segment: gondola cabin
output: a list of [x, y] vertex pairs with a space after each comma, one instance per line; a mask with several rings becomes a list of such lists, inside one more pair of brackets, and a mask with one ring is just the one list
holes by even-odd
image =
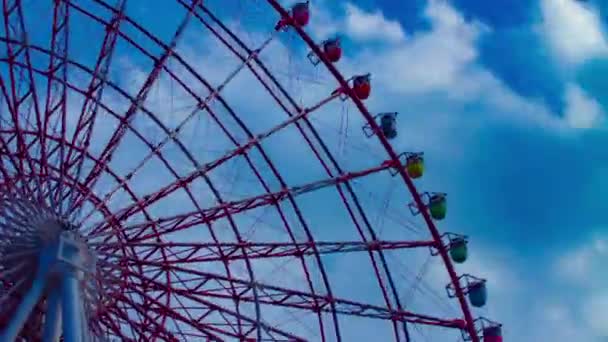
[[450, 256], [453, 262], [458, 263], [463, 263], [467, 260], [468, 252], [467, 243], [465, 239], [461, 237], [458, 237], [453, 239], [450, 243], [449, 250]]
[[356, 76], [353, 80], [353, 90], [355, 94], [360, 100], [364, 100], [368, 98], [371, 92], [371, 77], [368, 73], [368, 75]]
[[431, 217], [436, 220], [441, 220], [445, 218], [447, 210], [447, 200], [445, 194], [435, 194], [430, 197], [429, 204], [429, 209]]
[[394, 113], [385, 113], [380, 115], [380, 127], [384, 136], [388, 139], [393, 139], [397, 136], [396, 119], [396, 114]]
[[291, 13], [294, 23], [299, 26], [302, 27], [307, 25], [310, 19], [309, 1], [297, 3], [292, 7]]
[[486, 286], [485, 281], [478, 280], [473, 282], [468, 285], [468, 295], [469, 301], [473, 307], [482, 307], [486, 304], [487, 300], [487, 290]]
[[502, 334], [502, 330], [501, 326], [491, 326], [483, 329], [483, 341], [486, 342], [503, 342]]
[[339, 61], [342, 55], [342, 50], [340, 42], [338, 38], [325, 41], [322, 45], [322, 50], [327, 60], [332, 63], [335, 63]]
[[406, 160], [406, 169], [408, 174], [412, 179], [416, 179], [422, 177], [424, 172], [424, 162], [423, 157], [419, 154], [413, 154], [408, 156]]

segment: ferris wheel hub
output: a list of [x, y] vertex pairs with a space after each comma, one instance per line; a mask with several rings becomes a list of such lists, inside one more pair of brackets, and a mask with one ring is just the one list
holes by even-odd
[[27, 200], [13, 198], [2, 202], [4, 210], [2, 214], [6, 229], [0, 244], [0, 269], [5, 275], [5, 281], [0, 285], [4, 291], [20, 294], [23, 298], [16, 307], [4, 329], [0, 333], [0, 341], [14, 341], [39, 302], [46, 298], [46, 308], [43, 322], [44, 328], [42, 334], [42, 341], [57, 341], [63, 329], [63, 337], [65, 341], [86, 341], [88, 308], [95, 307], [94, 303], [90, 303], [92, 287], [87, 285], [94, 277], [96, 259], [94, 254], [78, 231], [77, 227], [47, 209]]

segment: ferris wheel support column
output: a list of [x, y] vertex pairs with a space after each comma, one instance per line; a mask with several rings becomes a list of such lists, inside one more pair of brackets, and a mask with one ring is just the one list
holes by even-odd
[[77, 269], [65, 270], [62, 281], [61, 288], [62, 306], [63, 334], [65, 342], [80, 342], [84, 341], [83, 328], [83, 308], [81, 300], [80, 282]]
[[59, 289], [55, 289], [47, 296], [47, 306], [45, 316], [45, 320], [42, 341], [45, 342], [58, 342], [61, 332], [61, 293]]
[[[16, 341], [19, 336], [41, 336], [44, 342], [57, 342], [63, 331], [64, 342], [84, 342], [88, 336], [88, 322], [85, 318], [85, 303], [90, 304], [85, 298], [86, 285], [82, 285], [85, 281], [85, 276], [91, 275], [95, 268], [94, 257], [87, 244], [74, 226], [46, 213], [34, 210], [26, 213], [32, 225], [9, 227], [23, 234], [13, 234], [9, 243], [3, 250], [4, 258], [0, 259], [2, 264], [0, 269], [7, 269], [12, 272], [3, 272], [8, 275], [20, 272], [11, 279], [14, 287], [11, 291], [16, 289], [23, 292], [18, 304], [9, 314], [10, 318], [0, 334], [0, 342]], [[28, 327], [24, 333], [24, 328], [34, 309], [46, 296], [46, 307], [36, 311], [38, 315], [43, 311], [44, 318], [40, 320], [40, 324], [36, 323], [36, 328]], [[30, 244], [25, 253], [20, 250], [21, 246]], [[30, 209], [27, 205], [16, 204], [17, 207]], [[32, 259], [28, 255], [35, 255]], [[24, 254], [29, 257], [23, 258]]]
[[85, 323], [84, 317], [83, 292], [80, 285], [84, 277], [85, 261], [88, 255], [88, 250], [86, 245], [70, 232], [65, 231], [61, 234], [59, 242], [59, 250], [58, 257], [62, 265], [60, 276], [60, 285], [59, 289], [61, 298], [61, 316], [63, 328], [63, 337], [65, 342], [81, 342], [85, 341], [84, 329]]

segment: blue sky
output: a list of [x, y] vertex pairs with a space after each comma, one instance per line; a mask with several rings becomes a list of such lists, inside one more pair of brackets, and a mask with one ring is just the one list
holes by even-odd
[[[312, 0], [312, 20], [307, 30], [317, 41], [339, 34], [344, 40], [345, 56], [337, 66], [345, 75], [372, 72], [374, 92], [366, 104], [372, 112], [399, 111], [399, 137], [391, 142], [397, 151], [425, 151], [428, 170], [423, 180], [416, 182], [420, 189], [449, 193], [449, 217], [438, 225], [441, 230], [465, 233], [471, 236], [471, 260], [457, 270], [488, 278], [490, 295], [489, 308], [476, 312], [504, 322], [506, 341], [604, 341], [608, 336], [608, 280], [602, 265], [608, 254], [608, 181], [603, 177], [608, 170], [608, 80], [608, 5], [600, 1], [550, 0], [531, 1], [513, 0], [494, 2], [469, 0], [355, 1]], [[310, 119], [346, 169], [355, 170], [376, 165], [386, 157], [376, 140], [366, 140], [359, 129], [363, 119], [348, 102], [332, 104]], [[322, 67], [311, 67], [304, 55], [308, 52], [294, 35], [286, 32], [260, 56], [297, 100], [304, 104], [315, 103], [337, 86]], [[412, 218], [404, 208], [411, 198], [394, 179], [377, 175], [355, 184], [381, 237], [411, 239], [401, 225], [417, 226], [415, 237], [423, 236], [424, 228], [419, 218]], [[327, 177], [296, 129], [291, 126], [263, 143], [290, 186]], [[285, 120], [285, 115], [251, 75], [243, 72], [222, 93], [254, 132], [262, 132]], [[219, 84], [239, 63], [199, 26], [191, 24], [177, 51], [213, 84]], [[358, 239], [334, 191], [298, 199], [317, 237], [327, 240]], [[261, 1], [243, 11], [240, 0], [208, 3], [252, 47], [267, 37], [277, 16]], [[335, 291], [347, 298], [375, 301], [379, 298], [377, 286], [360, 267], [369, 262], [365, 256], [328, 259]], [[208, 117], [202, 116], [191, 121], [179, 135], [201, 163], [218, 157], [232, 145]], [[193, 101], [163, 73], [145, 104], [169, 127], [175, 127], [188, 113]], [[122, 41], [111, 69], [111, 79], [134, 93], [143, 82], [152, 63]], [[167, 42], [184, 13], [173, 6], [129, 2], [129, 14]], [[240, 158], [218, 169], [211, 175], [228, 199], [239, 199], [262, 191]], [[71, 57], [92, 67], [96, 50], [79, 48], [88, 45], [91, 36], [101, 36], [102, 28], [75, 16], [82, 30], [73, 30]], [[138, 194], [152, 192], [173, 179], [155, 159], [131, 181]], [[276, 214], [254, 211], [238, 221], [245, 226], [261, 225], [251, 239], [279, 240], [286, 237], [275, 229], [279, 219]], [[129, 133], [110, 165], [123, 176], [138, 163], [133, 156], [147, 153], [145, 146]], [[394, 254], [391, 260], [396, 276], [404, 279], [399, 291], [408, 294], [409, 283], [404, 268], [415, 274], [422, 270], [426, 254]], [[156, 215], [169, 215], [190, 209], [184, 193], [178, 193], [152, 209]], [[94, 134], [93, 152], [97, 154], [117, 121], [106, 114]], [[435, 261], [423, 280], [439, 293], [446, 282], [444, 269]], [[349, 322], [356, 337], [374, 336], [388, 329], [373, 322]], [[163, 150], [180, 175], [193, 169], [172, 143]], [[158, 142], [163, 134], [150, 120], [139, 114], [133, 125]], [[110, 89], [103, 96], [109, 107], [124, 111], [129, 102]], [[274, 266], [260, 265], [271, 281], [297, 287], [299, 278], [296, 265], [291, 279], [272, 278]], [[204, 207], [214, 205], [205, 184], [197, 182], [192, 186]], [[248, 139], [219, 105], [213, 105], [230, 129], [237, 129], [236, 140], [243, 142]], [[429, 309], [426, 296], [414, 294], [413, 308]], [[107, 177], [97, 186], [100, 194], [116, 186]], [[130, 200], [120, 192], [111, 204], [117, 208]], [[47, 42], [43, 30], [33, 31], [31, 41]], [[181, 76], [197, 84], [177, 63], [170, 64]], [[74, 82], [85, 84], [86, 76], [73, 72]], [[75, 96], [68, 98], [73, 107], [83, 102]], [[262, 174], [271, 179], [269, 169], [262, 166]], [[254, 163], [262, 165], [260, 156], [253, 153]], [[132, 27], [124, 30], [139, 39]], [[270, 186], [279, 189], [278, 181], [270, 180]], [[106, 18], [109, 14], [90, 4]], [[389, 209], [383, 209], [384, 200], [390, 203]]]
[[[446, 191], [450, 200], [449, 218], [438, 226], [444, 231], [462, 232], [471, 235], [471, 261], [460, 269], [489, 279], [490, 294], [489, 308], [478, 312], [504, 322], [506, 339], [513, 341], [537, 341], [539, 336], [552, 341], [599, 341], [608, 336], [608, 318], [606, 282], [598, 262], [608, 254], [605, 238], [608, 185], [602, 176], [608, 168], [606, 121], [608, 99], [602, 70], [608, 68], [608, 46], [601, 9], [591, 1], [584, 5], [572, 0], [506, 1], [502, 11], [477, 1], [411, 1], [406, 5], [391, 1], [334, 2], [313, 0], [312, 22], [307, 29], [317, 41], [338, 34], [344, 38], [345, 56], [337, 66], [346, 76], [370, 71], [373, 75], [374, 93], [366, 103], [371, 111], [399, 110], [399, 137], [392, 142], [397, 151], [425, 150], [429, 170], [419, 185], [421, 189]], [[336, 85], [322, 68], [312, 68], [304, 57], [306, 50], [297, 38], [288, 34], [261, 56], [292, 93], [305, 104], [320, 98]], [[361, 169], [383, 158], [377, 142], [362, 139], [358, 126], [363, 122], [350, 104], [334, 104], [312, 119], [334, 150], [338, 151], [340, 120], [347, 112], [350, 122], [346, 151], [339, 157], [346, 169]], [[296, 130], [290, 128], [264, 144], [291, 185], [325, 177], [307, 148], [294, 146], [303, 140]], [[261, 90], [254, 90], [255, 79], [243, 73], [225, 91], [224, 96], [241, 112], [254, 132], [261, 132], [284, 119], [271, 99]], [[209, 79], [218, 84], [238, 65], [225, 50], [194, 25], [179, 49]], [[334, 229], [315, 230], [320, 239], [345, 239], [357, 236], [338, 232], [348, 221], [331, 210], [338, 204], [329, 192], [299, 200], [313, 227], [322, 227], [331, 222]], [[220, 11], [250, 46], [257, 46], [268, 33], [268, 27], [276, 16], [260, 3], [260, 10], [242, 14], [229, 4]], [[366, 261], [355, 256], [333, 261], [332, 271], [335, 290], [347, 297], [376, 300], [378, 293], [371, 278], [351, 289], [352, 266]], [[216, 174], [236, 190], [235, 199], [260, 190], [243, 181], [252, 175], [236, 175], [227, 167]], [[182, 14], [175, 16], [172, 25], [158, 26], [148, 11], [134, 6], [131, 15], [150, 24], [162, 37], [169, 37]], [[419, 220], [398, 209], [410, 200], [408, 194], [398, 191], [390, 196], [391, 210], [404, 220]], [[364, 184], [381, 200], [392, 183], [378, 176]], [[438, 263], [424, 280], [439, 291], [447, 279]], [[159, 82], [156, 99], [153, 106], [163, 106], [163, 95], [169, 91], [169, 82]], [[125, 50], [120, 63], [149, 68]], [[380, 228], [384, 237], [402, 236], [386, 221]], [[371, 216], [383, 214], [376, 200], [368, 200]], [[415, 274], [422, 266], [422, 256], [414, 256], [411, 268]], [[212, 143], [220, 152], [227, 145], [218, 134]], [[192, 139], [192, 148], [214, 149]], [[136, 74], [126, 82], [143, 82], [143, 74]], [[371, 323], [365, 332], [374, 336], [379, 330]], [[418, 308], [427, 309], [424, 295], [420, 295]], [[357, 146], [365, 146], [375, 153], [373, 158]], [[171, 126], [175, 116], [162, 117]], [[252, 96], [242, 97], [242, 89], [248, 89]], [[270, 214], [265, 221], [279, 220]]]
[[608, 185], [602, 176], [608, 167], [606, 123], [607, 98], [604, 73], [608, 59], [606, 9], [591, 1], [585, 3], [570, 0], [506, 1], [499, 4], [474, 1], [413, 1], [408, 3], [385, 1], [363, 1], [355, 3], [315, 2], [320, 20], [312, 22], [309, 32], [321, 36], [329, 34], [316, 26], [348, 37], [347, 61], [339, 66], [346, 74], [355, 68], [372, 71], [377, 91], [367, 106], [373, 108], [397, 107], [402, 113], [400, 120], [401, 136], [393, 144], [398, 147], [423, 146], [429, 160], [428, 183], [450, 193], [451, 217], [444, 229], [462, 229], [472, 236], [473, 249], [479, 248], [477, 256], [490, 262], [478, 271], [496, 277], [489, 282], [499, 288], [491, 295], [490, 312], [503, 321], [508, 339], [517, 341], [554, 340], [600, 341], [607, 337], [606, 280], [598, 266], [607, 254], [605, 238]]
[[[363, 2], [351, 8], [350, 16], [362, 16], [346, 26], [356, 43], [365, 44], [366, 40], [385, 41], [381, 51], [399, 71], [390, 74], [398, 84], [392, 90], [402, 105], [424, 116], [446, 111], [434, 119], [441, 122], [443, 138], [429, 155], [441, 171], [432, 171], [451, 195], [455, 223], [468, 227], [476, 246], [482, 245], [488, 257], [501, 260], [503, 269], [494, 268], [498, 277], [511, 273], [519, 289], [491, 301], [492, 308], [503, 317], [510, 340], [527, 341], [546, 333], [544, 340], [567, 341], [600, 341], [607, 337], [606, 281], [597, 265], [606, 255], [605, 242], [607, 185], [602, 176], [608, 164], [605, 144], [608, 140], [605, 117], [607, 106], [604, 68], [607, 62], [606, 20], [607, 8], [593, 2], [557, 1], [505, 1], [500, 4], [474, 1], [454, 1], [449, 4], [438, 1], [415, 1], [403, 7], [395, 2]], [[461, 96], [461, 88], [477, 82], [479, 88]], [[456, 144], [459, 156], [448, 155]], [[433, 69], [445, 71], [439, 75], [432, 74]], [[495, 101], [487, 99], [495, 96], [505, 98]], [[367, 28], [360, 22], [369, 19]]]

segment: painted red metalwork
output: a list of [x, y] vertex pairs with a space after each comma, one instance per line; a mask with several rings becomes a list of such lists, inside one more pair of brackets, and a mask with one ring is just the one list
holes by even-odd
[[[328, 176], [333, 176], [332, 166], [340, 174], [344, 172], [306, 115], [302, 120], [306, 127], [306, 131], [296, 120], [295, 125], [302, 136], [306, 141]], [[293, 116], [302, 111], [297, 103], [276, 79], [265, 65], [256, 57], [254, 61], [268, 79], [267, 81], [254, 69], [250, 67], [251, 71], [272, 97], [288, 116]], [[373, 240], [377, 239], [376, 234], [360, 204], [359, 200], [349, 182], [344, 182], [345, 191], [339, 184], [336, 188], [362, 240], [368, 241], [364, 228]], [[375, 254], [369, 250], [369, 254], [379, 286], [382, 290], [384, 300], [389, 309], [393, 305], [389, 299], [387, 287], [391, 290], [395, 302], [398, 309], [402, 309], [400, 299], [382, 250], [376, 252], [380, 260], [379, 266]], [[251, 50], [234, 33], [206, 8], [200, 6], [204, 13], [228, 35], [242, 49], [248, 54]], [[240, 59], [245, 60], [236, 50], [201, 17], [197, 16], [206, 28], [213, 32], [224, 45]], [[338, 339], [340, 339], [340, 330], [336, 315], [334, 315], [334, 327]], [[271, 168], [284, 188], [284, 183], [274, 167]], [[384, 271], [388, 282], [387, 286], [380, 272], [381, 267]], [[404, 322], [404, 333], [407, 341], [409, 336], [405, 323]], [[325, 282], [326, 276], [321, 261], [319, 262]], [[395, 323], [394, 327], [396, 339], [400, 340]], [[347, 199], [347, 194], [354, 205], [354, 209]], [[358, 221], [357, 214], [362, 218], [362, 222]], [[308, 132], [312, 132], [313, 138], [311, 139]], [[328, 159], [329, 163], [324, 160], [323, 155]], [[283, 103], [282, 96], [288, 104]], [[327, 291], [331, 294], [330, 286]], [[320, 146], [321, 152], [316, 146]], [[302, 220], [303, 226], [307, 226]], [[287, 108], [291, 106], [293, 110]]]
[[[154, 193], [146, 195], [145, 199], [141, 202], [122, 210], [118, 220], [125, 220], [140, 210], [153, 204], [159, 200], [188, 185], [200, 177], [235, 157], [243, 155], [250, 149], [258, 145], [263, 140], [269, 137], [313, 112], [338, 97], [338, 94], [333, 94], [312, 107], [304, 109], [302, 112], [275, 126], [269, 130], [253, 137], [246, 143], [228, 152], [223, 156], [213, 161], [200, 166], [200, 168], [183, 177], [179, 178], [175, 182], [171, 183]], [[158, 153], [159, 148], [156, 145], [152, 151], [144, 160]], [[85, 216], [82, 220], [86, 220], [89, 216]]]
[[[165, 262], [169, 264], [184, 264], [229, 260], [238, 260], [248, 258], [253, 259], [276, 258], [291, 256], [322, 254], [345, 253], [380, 250], [393, 250], [426, 247], [436, 247], [436, 241], [372, 241], [368, 242], [354, 241], [326, 242], [320, 240], [313, 243], [258, 243], [252, 242], [230, 243], [175, 243], [171, 242], [161, 243], [149, 242], [133, 243], [133, 245], [147, 252], [164, 247], [174, 248], [174, 252]], [[98, 244], [98, 251], [102, 253], [112, 251], [121, 247], [121, 244], [113, 243]], [[128, 257], [124, 259], [137, 263], [138, 259]], [[223, 251], [224, 257], [219, 255], [219, 250]]]
[[[7, 38], [15, 40], [19, 42], [16, 49], [12, 44], [6, 41], [6, 53], [9, 67], [10, 89], [9, 97], [5, 97], [10, 104], [9, 108], [15, 131], [18, 147], [22, 156], [18, 161], [18, 167], [21, 173], [25, 172], [24, 163], [27, 162], [29, 168], [33, 171], [33, 163], [29, 154], [25, 149], [25, 143], [20, 133], [23, 119], [19, 114], [25, 111], [21, 109], [27, 104], [31, 104], [35, 112], [35, 123], [37, 127], [42, 127], [42, 120], [36, 88], [33, 76], [31, 72], [31, 60], [27, 42], [27, 37], [20, 0], [3, 0], [3, 6], [4, 28]], [[23, 61], [28, 68], [15, 68], [13, 64], [18, 61]], [[37, 175], [33, 178], [39, 189], [42, 183]], [[27, 111], [26, 121], [30, 121], [30, 107]], [[32, 172], [34, 175], [38, 172]], [[2, 83], [4, 88], [4, 80]]]
[[[88, 95], [85, 99], [71, 141], [73, 145], [81, 145], [88, 149], [99, 107], [99, 102], [102, 96], [114, 50], [117, 40], [118, 32], [124, 13], [126, 1], [122, 0], [119, 5], [118, 10], [113, 16], [106, 28], [106, 33], [103, 40], [86, 94]], [[70, 172], [71, 169], [75, 167], [75, 174], [77, 178], [80, 176], [84, 159], [84, 155], [80, 154], [75, 155], [72, 161], [74, 149], [70, 149], [66, 157], [68, 168], [65, 172]], [[71, 195], [69, 205], [74, 205], [74, 192], [70, 192]], [[67, 212], [71, 212], [75, 208], [69, 207]]]
[[[354, 91], [302, 29], [309, 16], [294, 19], [275, 1], [268, 0], [286, 24], [299, 34], [339, 82], [341, 93], [331, 94], [310, 107], [300, 106], [258, 57], [277, 32], [258, 48], [249, 47], [200, 1], [176, 0], [188, 12], [169, 44], [165, 43], [124, 13], [124, 2], [115, 7], [102, 0], [91, 0], [112, 15], [102, 15], [89, 9], [85, 3], [55, 0], [50, 49], [27, 43], [19, 1], [4, 1], [4, 21], [23, 30], [0, 38], [10, 51], [0, 62], [6, 63], [13, 74], [26, 73], [30, 82], [13, 77], [7, 82], [0, 77], [0, 89], [9, 101], [7, 105], [13, 123], [0, 122], [0, 188], [10, 191], [20, 180], [26, 191], [47, 199], [47, 205], [67, 201], [68, 209], [99, 254], [99, 272], [95, 280], [105, 284], [104, 294], [94, 312], [90, 325], [98, 333], [109, 333], [126, 341], [136, 335], [145, 340], [163, 339], [175, 342], [187, 334], [170, 327], [188, 326], [188, 338], [207, 340], [237, 339], [242, 340], [283, 339], [300, 341], [306, 339], [288, 329], [266, 322], [262, 312], [266, 306], [301, 310], [316, 317], [318, 324], [317, 339], [327, 342], [329, 333], [342, 340], [339, 316], [354, 316], [385, 321], [392, 326], [396, 340], [410, 340], [407, 323], [453, 328], [469, 331], [474, 324], [465, 302], [463, 308], [465, 319], [449, 319], [415, 313], [405, 309], [384, 253], [409, 248], [431, 248], [441, 256], [453, 281], [455, 273], [438, 232], [426, 211], [422, 211], [433, 240], [411, 241], [386, 241], [379, 238], [352, 186], [352, 181], [389, 169], [398, 171], [418, 205], [420, 198], [397, 156], [384, 138], [379, 137], [390, 159], [378, 166], [355, 172], [344, 171], [310, 121], [311, 115], [342, 94], [351, 98], [374, 130], [379, 129], [359, 99], [365, 98]], [[195, 20], [212, 34], [242, 64], [218, 86], [212, 85], [174, 50], [187, 24]], [[266, 132], [253, 134], [219, 92], [242, 70], [248, 70], [287, 116]], [[296, 199], [299, 195], [316, 191], [323, 188], [335, 188], [361, 240], [354, 241], [317, 242]], [[264, 140], [292, 126], [297, 129], [326, 174], [323, 180], [299, 186], [289, 186], [261, 144]], [[367, 253], [384, 303], [375, 305], [334, 295], [322, 255], [343, 253]], [[171, 129], [165, 126], [145, 104], [151, 89], [162, 72], [198, 104], [198, 108]], [[232, 145], [223, 156], [209, 162], [199, 162], [180, 140], [180, 131], [192, 117], [208, 115]], [[89, 68], [69, 58], [67, 51], [69, 12], [77, 12], [89, 21], [105, 26], [106, 30], [94, 68]], [[154, 66], [135, 96], [107, 78], [114, 48], [119, 39], [135, 51], [154, 62]], [[211, 172], [236, 159], [242, 160], [263, 189], [262, 194], [227, 202], [208, 176]], [[287, 236], [283, 242], [255, 242], [247, 238], [235, 220], [253, 208], [274, 208]], [[306, 291], [264, 283], [257, 278], [251, 263], [282, 258], [298, 260]], [[139, 157], [142, 161], [124, 175], [109, 166], [127, 131], [142, 142], [148, 150]], [[172, 179], [153, 192], [139, 193], [130, 181], [153, 157], [166, 167]], [[98, 112], [115, 118], [119, 124], [99, 156], [93, 156], [89, 150]], [[37, 104], [33, 74], [47, 78], [45, 111], [34, 128], [23, 124], [29, 114], [19, 109], [26, 100]], [[154, 206], [163, 203], [176, 191], [183, 191], [194, 209], [182, 214], [153, 216]], [[71, 139], [66, 138], [66, 99], [69, 91], [85, 99]], [[160, 149], [170, 141], [186, 158], [193, 171], [180, 174]], [[160, 141], [155, 141], [132, 125], [135, 115], [146, 115], [166, 136]], [[206, 226], [210, 237], [207, 241], [171, 242], [172, 233]], [[103, 103], [102, 92], [108, 88], [129, 102], [125, 115]], [[205, 182], [217, 205], [205, 208], [191, 188], [198, 181]], [[213, 99], [245, 135], [245, 139], [238, 137], [208, 102]], [[66, 75], [69, 66], [91, 76], [87, 87], [72, 83]], [[110, 190], [99, 196], [93, 190], [104, 174], [115, 182]], [[117, 193], [125, 193], [130, 200], [118, 209], [108, 204]], [[35, 66], [29, 54], [50, 60], [48, 67]], [[57, 190], [55, 194], [39, 190], [38, 178]], [[219, 229], [233, 234], [230, 242], [220, 241]], [[59, 131], [50, 132], [52, 117], [59, 115]], [[28, 328], [39, 326], [42, 313], [37, 311]], [[462, 288], [455, 282], [455, 292], [462, 305]], [[221, 265], [212, 271], [200, 266], [206, 263]], [[93, 169], [81, 180], [84, 163]], [[202, 99], [197, 89], [206, 89], [211, 96]], [[262, 166], [250, 156], [255, 152], [261, 156]], [[143, 35], [153, 43], [143, 44], [137, 41]], [[235, 273], [233, 263], [240, 263], [244, 268]], [[280, 190], [270, 186], [273, 177]], [[125, 331], [125, 322], [131, 325], [132, 332]], [[163, 50], [159, 56], [150, 45]], [[217, 225], [224, 218], [227, 229]], [[122, 30], [122, 22], [128, 23], [129, 30]], [[294, 214], [288, 219], [288, 204]], [[262, 167], [272, 176], [263, 176]], [[480, 341], [474, 332], [470, 338]], [[58, 158], [57, 166], [49, 161]]]
[[[171, 290], [192, 300], [199, 301], [203, 298], [230, 298], [229, 294], [224, 294], [216, 289], [228, 288], [228, 284], [234, 283], [238, 284], [240, 290], [238, 300], [252, 302], [256, 300], [268, 304], [286, 307], [290, 307], [312, 311], [319, 310], [329, 312], [329, 304], [333, 303], [339, 313], [344, 315], [366, 317], [378, 319], [404, 321], [412, 323], [462, 329], [466, 323], [461, 319], [445, 319], [404, 311], [396, 311], [377, 306], [339, 298], [323, 296], [318, 297], [313, 301], [313, 295], [305, 292], [268, 285], [257, 282], [253, 284], [249, 281], [234, 278], [230, 278], [215, 274], [173, 265], [168, 267], [177, 272], [188, 272], [200, 277], [197, 281], [196, 286]], [[150, 281], [151, 288], [161, 290], [165, 288], [166, 284]], [[139, 261], [148, 266], [167, 267], [162, 263], [150, 261]], [[249, 294], [255, 288], [261, 290], [262, 296], [255, 298]], [[205, 299], [202, 303], [208, 303]], [[201, 295], [195, 297], [196, 293]]]
[[[343, 92], [348, 94], [359, 110], [364, 116], [370, 126], [375, 130], [380, 130], [372, 115], [367, 109], [362, 102], [350, 87], [347, 82], [337, 69], [330, 62], [326, 60], [318, 46], [316, 46], [310, 36], [299, 27], [294, 27], [300, 36], [317, 55], [319, 59], [323, 61], [327, 68], [339, 83]], [[480, 342], [474, 323], [474, 319], [469, 307], [462, 289], [458, 284], [458, 277], [445, 247], [439, 247], [439, 253], [445, 265], [452, 282], [455, 286], [456, 295], [461, 306], [465, 317], [466, 329], [473, 342]], [[406, 171], [402, 169], [399, 173], [403, 179], [415, 202], [420, 208], [424, 207], [422, 200], [413, 182], [408, 175]], [[422, 211], [423, 217], [435, 241], [441, 241], [441, 235], [427, 211]], [[398, 154], [394, 150], [386, 138], [381, 135], [376, 135], [391, 158], [395, 161], [399, 160]], [[267, 0], [282, 17], [286, 17], [289, 15], [283, 7], [275, 0]]]
[[[277, 203], [286, 200], [291, 196], [293, 197], [318, 190], [326, 187], [333, 186], [364, 177], [391, 168], [400, 167], [400, 161], [389, 160], [378, 166], [360, 171], [351, 172], [332, 178], [326, 179], [303, 185], [284, 189], [280, 191], [260, 195], [237, 201], [223, 203], [218, 206], [201, 210], [194, 211], [153, 221], [131, 225], [124, 225], [123, 230], [127, 232], [134, 230], [139, 231], [134, 235], [130, 236], [131, 241], [141, 241], [151, 237], [146, 235], [141, 236], [147, 229], [154, 226], [158, 228], [155, 234], [166, 234], [186, 229], [193, 226], [211, 222], [222, 218], [228, 215], [236, 214], [264, 206]], [[105, 224], [105, 221], [97, 225], [92, 234], [95, 235], [96, 229], [103, 228]], [[120, 221], [125, 221], [124, 214], [119, 213], [116, 218]]]
[[[127, 131], [127, 124], [131, 122], [134, 116], [146, 100], [152, 86], [159, 76], [162, 70], [164, 65], [174, 53], [174, 49], [185, 31], [188, 23], [192, 17], [192, 9], [203, 1], [201, 0], [194, 0], [190, 6], [189, 10], [177, 29], [168, 47], [161, 56], [155, 58], [155, 65], [144, 82], [137, 94], [135, 100], [130, 106], [122, 118], [118, 127], [106, 145], [101, 155], [102, 164], [104, 165], [110, 162], [114, 152]], [[94, 186], [101, 175], [103, 168], [96, 167], [85, 177], [85, 184], [90, 187]], [[75, 200], [75, 205], [79, 205], [82, 199]]]
[[[64, 84], [67, 77], [67, 65], [69, 22], [69, 6], [63, 1], [55, 0], [53, 8], [53, 18], [50, 47], [53, 53], [50, 57], [48, 69], [46, 100], [42, 129], [40, 133], [48, 132], [51, 119], [58, 112], [60, 116], [59, 121], [61, 136], [59, 159], [60, 161], [59, 174], [65, 174], [65, 166], [66, 162], [65, 153], [65, 147], [67, 119], [67, 89]], [[42, 167], [46, 175], [48, 173], [47, 159], [46, 135], [41, 133], [40, 142]], [[61, 177], [54, 191], [55, 193], [51, 198], [54, 204], [62, 210], [63, 203], [60, 199], [63, 192], [63, 177]], [[55, 75], [64, 82], [55, 82]]]

